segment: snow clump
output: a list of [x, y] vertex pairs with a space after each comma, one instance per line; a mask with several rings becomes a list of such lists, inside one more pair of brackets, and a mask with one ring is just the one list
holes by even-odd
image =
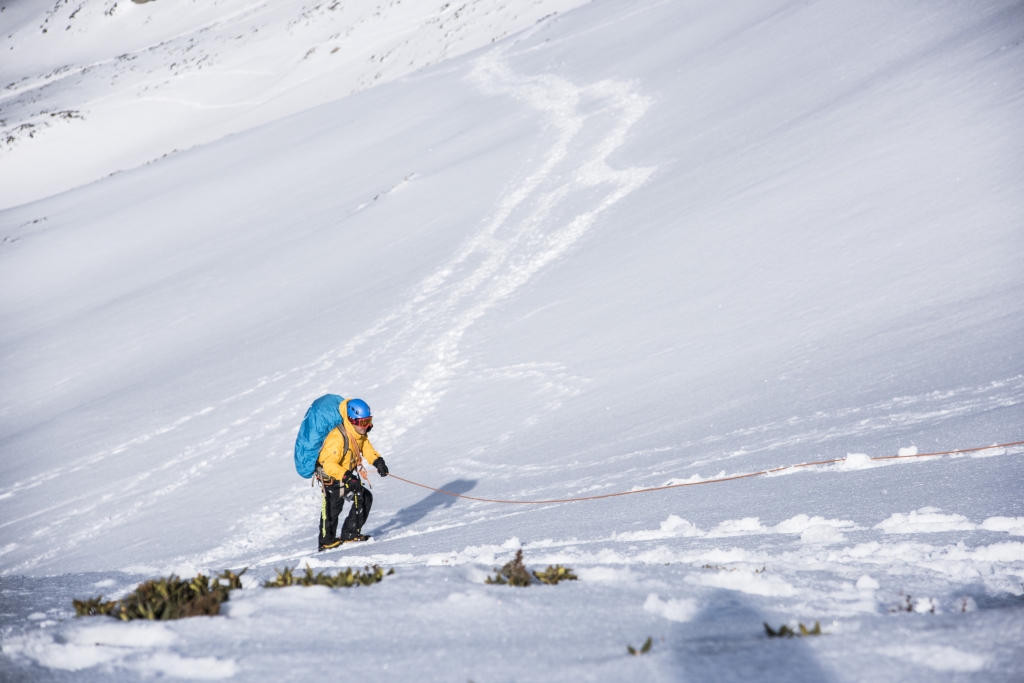
[[656, 593], [650, 593], [642, 606], [644, 610], [665, 618], [671, 621], [680, 622], [688, 622], [697, 614], [699, 610], [695, 602], [689, 599], [670, 599], [666, 601], [661, 600]]
[[882, 530], [886, 533], [897, 533], [901, 534], [916, 533], [929, 533], [962, 530], [966, 531], [973, 530], [977, 527], [960, 514], [942, 514], [940, 509], [932, 507], [924, 507], [906, 514], [896, 513], [874, 526], [873, 528]]
[[984, 520], [979, 528], [990, 531], [1006, 532], [1012, 535], [1024, 535], [1024, 517], [991, 517]]

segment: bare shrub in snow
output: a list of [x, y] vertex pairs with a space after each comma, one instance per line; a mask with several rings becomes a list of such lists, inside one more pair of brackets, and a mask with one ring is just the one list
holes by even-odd
[[498, 571], [494, 577], [487, 577], [486, 583], [491, 584], [508, 585], [524, 587], [529, 586], [532, 582], [532, 578], [529, 572], [523, 563], [522, 556], [522, 549], [516, 551], [515, 557]]
[[521, 548], [512, 560], [504, 565], [493, 577], [487, 577], [485, 583], [490, 584], [518, 586], [523, 587], [531, 585], [535, 579], [541, 583], [549, 585], [555, 585], [561, 581], [578, 579], [572, 569], [559, 564], [555, 565], [550, 565], [544, 570], [540, 572], [528, 570], [523, 562]]

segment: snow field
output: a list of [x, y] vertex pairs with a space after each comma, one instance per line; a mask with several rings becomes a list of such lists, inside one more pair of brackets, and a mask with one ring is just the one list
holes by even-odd
[[87, 0], [75, 3], [60, 0], [51, 7], [10, 1], [0, 14], [0, 47], [5, 57], [0, 68], [0, 105], [5, 115], [0, 125], [0, 148], [6, 157], [0, 168], [0, 207], [6, 208], [39, 199], [163, 157], [349, 95], [488, 44], [522, 30], [546, 16], [579, 6], [580, 0], [474, 0], [457, 4], [363, 1], [306, 4], [292, 0], [167, 3]]
[[[364, 680], [431, 680], [1012, 681], [1022, 678], [1022, 447], [892, 461], [869, 458], [1020, 441], [1024, 401], [1021, 216], [1024, 212], [1020, 8], [1011, 2], [696, 2], [590, 3], [535, 24], [529, 8], [529, 30], [495, 43], [469, 10], [443, 31], [466, 20], [467, 52], [420, 72], [396, 59], [390, 81], [314, 108], [331, 56], [326, 4], [312, 12], [307, 32], [288, 3], [189, 5], [176, 29], [212, 56], [166, 89], [207, 96], [206, 74], [231, 66], [260, 72], [237, 86], [279, 94], [236, 119], [212, 109], [207, 129], [181, 116], [182, 129], [214, 141], [52, 197], [63, 166], [43, 176], [15, 158], [85, 158], [57, 132], [81, 131], [81, 145], [105, 145], [99, 117], [61, 120], [0, 158], [0, 170], [39, 187], [41, 200], [0, 211], [0, 679], [136, 680], [141, 676], [283, 680], [357, 668]], [[318, 494], [293, 473], [289, 451], [308, 402], [328, 391], [366, 398], [375, 408], [374, 440], [396, 475], [472, 496], [523, 499], [592, 495], [785, 467], [768, 476], [576, 504], [521, 507], [457, 500], [376, 476], [368, 544], [314, 554]], [[151, 625], [71, 618], [71, 598], [125, 593], [147, 577], [246, 567], [252, 569], [221, 617]], [[38, 79], [57, 66], [3, 61], [27, 85], [4, 101], [97, 101], [149, 78], [128, 64], [160, 70], [187, 47], [155, 20], [127, 37], [172, 42], [133, 61], [85, 54], [90, 73]], [[349, 590], [258, 588], [278, 567], [308, 564], [322, 569], [378, 563], [398, 570], [379, 585]], [[434, 26], [401, 43], [420, 6], [354, 4], [368, 38], [432, 61], [441, 42]], [[482, 582], [521, 547], [531, 569], [559, 562], [577, 570], [580, 581], [518, 590]], [[822, 621], [826, 637], [768, 640], [762, 626]], [[15, 5], [24, 46], [47, 39], [28, 22], [38, 8]], [[172, 11], [160, 1], [119, 7], [131, 21]], [[155, 123], [178, 120], [174, 104], [154, 97]], [[114, 25], [90, 3], [89, 32]], [[274, 61], [300, 44], [309, 60]], [[153, 145], [180, 147], [171, 126]], [[626, 655], [651, 635], [651, 654]], [[114, 124], [129, 145], [139, 131]]]

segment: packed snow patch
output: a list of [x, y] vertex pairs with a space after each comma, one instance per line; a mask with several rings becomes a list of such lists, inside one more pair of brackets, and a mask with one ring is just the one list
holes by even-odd
[[656, 593], [650, 593], [642, 606], [644, 610], [665, 618], [671, 621], [682, 622], [690, 621], [699, 611], [697, 604], [691, 599], [670, 599], [666, 601], [661, 600]]
[[972, 672], [981, 670], [985, 666], [986, 658], [980, 655], [965, 652], [952, 647], [946, 646], [906, 645], [880, 649], [880, 653], [896, 659], [907, 660], [915, 664], [939, 671]]

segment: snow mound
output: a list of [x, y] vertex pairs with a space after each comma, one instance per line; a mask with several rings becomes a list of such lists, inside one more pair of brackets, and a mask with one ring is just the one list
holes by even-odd
[[656, 593], [650, 593], [642, 606], [644, 610], [665, 618], [671, 621], [680, 622], [688, 622], [698, 613], [699, 609], [695, 601], [688, 599], [670, 599], [666, 601], [661, 600]]
[[908, 534], [913, 533], [930, 533], [962, 530], [966, 531], [973, 530], [977, 527], [960, 514], [942, 514], [939, 509], [931, 507], [924, 507], [906, 514], [900, 513], [895, 513], [885, 520], [877, 524], [873, 528], [882, 530], [886, 533]]
[[1024, 517], [991, 517], [984, 520], [980, 526], [981, 529], [992, 531], [1006, 532], [1012, 535], [1024, 535]]
[[835, 527], [825, 524], [817, 524], [809, 527], [800, 534], [800, 543], [823, 544], [837, 543], [845, 540], [845, 536]]
[[709, 537], [718, 537], [742, 535], [746, 535], [756, 533], [767, 533], [770, 529], [761, 525], [758, 517], [747, 517], [737, 520], [726, 520], [720, 523], [708, 533]]
[[845, 459], [836, 465], [837, 469], [848, 470], [858, 470], [869, 469], [877, 466], [867, 454], [859, 453], [847, 454]]
[[855, 527], [855, 523], [849, 520], [827, 519], [820, 516], [809, 516], [806, 514], [798, 514], [791, 518], [781, 522], [773, 528], [774, 533], [795, 534], [800, 534], [806, 531], [812, 527], [825, 526], [832, 528], [851, 528]]

